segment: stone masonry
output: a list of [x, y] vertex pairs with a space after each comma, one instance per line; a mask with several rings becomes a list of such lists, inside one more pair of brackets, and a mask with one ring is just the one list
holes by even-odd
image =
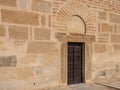
[[0, 90], [50, 90], [50, 88], [57, 87], [67, 86], [67, 77], [66, 73], [67, 71], [66, 54], [67, 46], [66, 42], [85, 42], [85, 71], [86, 69], [85, 76], [85, 83], [94, 82], [98, 80], [104, 80], [107, 82], [120, 81], [120, 0], [0, 0]]

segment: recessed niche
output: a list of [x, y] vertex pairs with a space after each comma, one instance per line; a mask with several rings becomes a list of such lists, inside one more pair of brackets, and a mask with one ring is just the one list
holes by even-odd
[[85, 34], [85, 24], [83, 20], [81, 20], [83, 19], [78, 16], [73, 16], [68, 20], [67, 25], [67, 31], [71, 32], [69, 33], [81, 34]]

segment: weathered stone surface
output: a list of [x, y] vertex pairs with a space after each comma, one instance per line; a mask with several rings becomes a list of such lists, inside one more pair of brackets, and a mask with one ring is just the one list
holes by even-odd
[[20, 80], [10, 80], [8, 81], [9, 80], [0, 82], [0, 90], [25, 90], [26, 86], [25, 88], [26, 84], [24, 81]]
[[28, 45], [28, 47], [27, 52], [30, 53], [48, 53], [53, 52], [54, 53], [58, 51], [58, 47], [57, 43], [53, 42], [30, 42]]
[[114, 28], [114, 33], [118, 33], [118, 27], [115, 23]]
[[16, 56], [1, 56], [0, 59], [0, 67], [15, 67], [17, 63], [17, 61]]
[[34, 31], [34, 36], [35, 40], [50, 40], [50, 36], [51, 32], [49, 29], [42, 29], [36, 28]]
[[112, 25], [110, 25], [106, 23], [103, 23], [99, 26], [101, 26], [100, 31], [103, 32], [109, 33], [113, 32], [113, 29]]
[[[49, 76], [51, 79], [51, 76], [52, 78], [54, 74], [55, 76], [58, 75], [58, 73], [61, 73], [59, 72], [60, 68], [59, 62], [60, 64], [60, 62], [58, 54], [53, 53], [55, 54], [53, 54], [52, 52], [48, 54], [40, 55], [37, 59], [37, 63], [41, 62], [40, 63], [38, 67], [37, 65], [35, 68], [35, 74], [36, 76], [47, 77]], [[55, 71], [54, 69], [55, 68], [59, 71]], [[59, 78], [55, 79], [57, 80]], [[55, 78], [57, 77], [54, 77], [54, 79]], [[49, 72], [49, 75], [48, 74]]]
[[16, 5], [16, 0], [0, 0], [0, 5], [7, 6], [11, 6], [15, 7]]
[[116, 23], [120, 23], [120, 15], [115, 15], [117, 14], [110, 13], [110, 21]]
[[48, 26], [51, 27], [51, 16], [48, 16]]
[[[106, 72], [106, 77], [109, 82], [114, 81], [118, 80], [117, 79], [117, 71], [114, 69], [109, 69], [111, 70], [106, 70], [105, 74]], [[114, 78], [113, 79], [113, 77], [114, 77]]]
[[17, 6], [21, 9], [29, 9], [30, 7], [31, 1], [29, 0], [17, 0]]
[[51, 10], [51, 3], [47, 1], [41, 0], [32, 0], [32, 9], [36, 11], [45, 12], [50, 12]]
[[39, 15], [35, 13], [26, 12], [22, 11], [18, 11], [12, 10], [14, 11], [10, 10], [2, 9], [1, 12], [2, 22], [12, 23], [19, 24], [32, 25], [38, 25], [39, 23]]
[[24, 39], [22, 40], [27, 39], [28, 39], [28, 28], [27, 27], [15, 26], [9, 26], [9, 37], [12, 39]]
[[108, 43], [109, 41], [109, 34], [107, 33], [105, 34], [98, 34], [97, 38], [98, 36], [98, 42], [103, 43]]
[[45, 26], [46, 24], [46, 16], [42, 15], [41, 18], [41, 26]]
[[99, 11], [98, 16], [99, 19], [106, 20], [106, 12]]
[[120, 24], [118, 27], [118, 31], [120, 34]]
[[2, 25], [0, 25], [0, 36], [5, 36], [5, 27]]
[[21, 65], [27, 65], [30, 64], [28, 65], [36, 63], [36, 60], [37, 56], [33, 55], [28, 55], [26, 56], [20, 59], [22, 60], [19, 61]]
[[32, 78], [33, 76], [33, 68], [29, 67], [24, 67], [26, 68], [22, 68], [10, 69], [2, 69], [0, 73], [0, 77], [3, 77], [1, 78], [0, 79], [1, 80], [27, 80]]
[[105, 79], [106, 78], [106, 74], [105, 70], [101, 70], [97, 72], [94, 78], [95, 79]]
[[120, 45], [113, 45], [115, 51], [120, 51]]
[[74, 16], [69, 19], [71, 20], [68, 20], [67, 24], [67, 28], [66, 26], [68, 32], [78, 34], [85, 34], [85, 25], [82, 19], [81, 18], [77, 16]]
[[97, 53], [102, 53], [106, 52], [107, 49], [106, 45], [100, 44], [95, 44], [94, 47], [94, 52]]
[[90, 80], [92, 76], [92, 66], [91, 59], [92, 61], [91, 57], [92, 59], [91, 55], [92, 51], [92, 47], [90, 43], [85, 43], [85, 59], [86, 57], [85, 62], [86, 62], [85, 65], [86, 69], [85, 67], [85, 76], [86, 82]]
[[120, 35], [111, 35], [111, 42], [118, 43], [120, 43]]

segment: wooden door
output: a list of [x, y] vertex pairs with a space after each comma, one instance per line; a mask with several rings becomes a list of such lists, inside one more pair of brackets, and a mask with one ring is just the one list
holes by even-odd
[[84, 44], [82, 43], [73, 43], [69, 42], [68, 45], [68, 84], [73, 84], [82, 83], [83, 81], [83, 65], [84, 67], [83, 63], [84, 49]]

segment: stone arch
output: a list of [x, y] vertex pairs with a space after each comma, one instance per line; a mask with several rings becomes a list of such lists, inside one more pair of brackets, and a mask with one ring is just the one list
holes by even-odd
[[[95, 26], [95, 20], [89, 9], [86, 7], [84, 3], [83, 3], [79, 0], [68, 0], [61, 6], [60, 6], [58, 11], [57, 14], [53, 14], [57, 17], [54, 18], [54, 22], [53, 25], [55, 30], [57, 30], [56, 33], [56, 37], [59, 42], [61, 42], [61, 82], [60, 80], [61, 85], [67, 85], [67, 43], [70, 42], [85, 42], [85, 56], [86, 54], [85, 59], [85, 82], [87, 82], [91, 81], [91, 63], [92, 57], [91, 59], [92, 46], [92, 42], [95, 42], [95, 35], [96, 31]], [[74, 34], [67, 34], [69, 33], [70, 33], [72, 32], [67, 31], [67, 27], [68, 22], [70, 21], [73, 16], [77, 17], [83, 25], [84, 33], [82, 33], [83, 34], [85, 35], [80, 35], [82, 34], [80, 33]], [[66, 31], [67, 33], [66, 35]]]
[[56, 16], [57, 16], [56, 19], [56, 23], [54, 25], [56, 30], [62, 31], [66, 31], [67, 29], [67, 22], [69, 22], [69, 20], [70, 20], [72, 16], [79, 16], [81, 20], [82, 20], [85, 25], [85, 29], [84, 30], [86, 34], [94, 34], [96, 32], [95, 27], [95, 20], [92, 14], [89, 9], [85, 6], [86, 5], [81, 2], [82, 1], [74, 0], [67, 0], [69, 1], [65, 2], [65, 4], [61, 6], [60, 7]]

